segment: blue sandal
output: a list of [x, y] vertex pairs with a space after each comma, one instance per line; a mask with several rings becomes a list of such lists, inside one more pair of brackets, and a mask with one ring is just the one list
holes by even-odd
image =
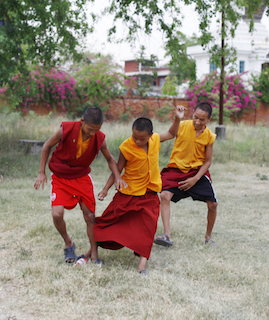
[[76, 262], [77, 258], [77, 256], [75, 252], [75, 244], [73, 241], [73, 245], [71, 247], [64, 249], [65, 260], [66, 264], [71, 265], [72, 265]]
[[167, 234], [163, 234], [163, 235], [154, 239], [154, 243], [158, 245], [163, 245], [161, 246], [169, 247], [173, 245], [173, 243], [170, 239]]

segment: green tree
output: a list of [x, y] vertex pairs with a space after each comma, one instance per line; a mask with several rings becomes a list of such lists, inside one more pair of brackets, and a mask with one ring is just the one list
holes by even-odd
[[85, 5], [89, 0], [45, 0], [41, 1], [31, 0], [0, 0], [0, 67], [1, 71], [0, 78], [0, 85], [11, 79], [11, 75], [17, 72], [25, 72], [28, 62], [38, 63], [42, 61], [46, 65], [55, 65], [60, 59], [62, 55], [68, 56], [76, 59], [79, 55], [78, 51], [80, 39], [84, 37], [89, 29], [86, 17]]
[[[249, 21], [249, 30], [252, 31], [254, 26], [254, 15], [262, 5], [269, 6], [269, 0], [180, 0], [161, 0], [157, 1], [153, 0], [111, 0], [109, 7], [105, 10], [114, 16], [114, 20], [115, 24], [110, 28], [109, 35], [111, 37], [117, 32], [116, 23], [119, 19], [124, 23], [129, 31], [126, 40], [132, 41], [139, 30], [145, 30], [145, 34], [150, 34], [156, 24], [158, 29], [163, 31], [169, 43], [178, 46], [176, 40], [181, 24], [181, 17], [180, 6], [184, 4], [187, 5], [194, 4], [196, 12], [199, 14], [199, 28], [201, 32], [201, 46], [207, 46], [213, 40], [213, 36], [210, 30], [211, 21], [220, 15], [221, 17], [218, 21], [221, 26], [221, 42], [220, 51], [221, 55], [220, 108], [219, 124], [222, 124], [223, 112], [223, 89], [224, 77], [225, 55], [225, 39], [230, 36], [234, 37], [235, 31], [242, 16], [243, 9]], [[269, 15], [269, 7], [266, 14]]]
[[[254, 22], [254, 15], [262, 5], [269, 6], [269, 0], [179, 0], [125, 0], [110, 0], [108, 6], [103, 10], [103, 14], [109, 13], [114, 16], [114, 23], [109, 30], [109, 38], [111, 39], [116, 36], [117, 28], [117, 22], [120, 21], [125, 25], [127, 33], [125, 40], [132, 42], [138, 36], [138, 32], [142, 31], [147, 34], [151, 34], [153, 29], [157, 28], [163, 32], [167, 40], [171, 40], [176, 39], [182, 23], [181, 7], [184, 5], [195, 5], [195, 10], [199, 16], [199, 28], [201, 32], [201, 45], [207, 45], [213, 38], [210, 29], [212, 19], [224, 10], [225, 11], [226, 21], [230, 21], [225, 30], [225, 37], [230, 33], [233, 37], [239, 21], [242, 15], [242, 11], [246, 9], [246, 15], [250, 22], [250, 31], [253, 30]], [[269, 15], [269, 8], [266, 13]]]
[[177, 95], [177, 91], [176, 88], [177, 84], [177, 80], [176, 76], [168, 76], [165, 78], [165, 82], [162, 88], [162, 93], [166, 95], [175, 96]]
[[177, 36], [172, 38], [167, 41], [165, 46], [166, 52], [166, 56], [170, 56], [171, 58], [169, 65], [171, 72], [171, 76], [176, 76], [178, 84], [181, 84], [184, 80], [188, 80], [192, 82], [196, 80], [196, 65], [195, 60], [187, 55], [187, 47], [190, 46], [200, 44], [199, 39], [194, 35], [190, 38], [186, 37], [182, 32], [177, 32]]
[[258, 83], [256, 87], [259, 92], [261, 92], [261, 95], [260, 100], [264, 102], [265, 104], [269, 105], [269, 68], [265, 68], [261, 73], [259, 79], [258, 78]]

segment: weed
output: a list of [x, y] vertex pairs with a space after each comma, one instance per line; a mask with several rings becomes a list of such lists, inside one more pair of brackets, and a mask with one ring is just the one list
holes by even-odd
[[264, 174], [262, 175], [259, 173], [257, 173], [256, 176], [258, 178], [261, 180], [268, 180], [268, 176]]

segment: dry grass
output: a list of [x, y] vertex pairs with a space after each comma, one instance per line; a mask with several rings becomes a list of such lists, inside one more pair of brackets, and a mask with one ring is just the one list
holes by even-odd
[[[174, 246], [170, 249], [154, 246], [148, 265], [151, 277], [144, 277], [136, 273], [138, 260], [131, 251], [125, 248], [118, 251], [99, 250], [100, 257], [105, 263], [103, 269], [99, 269], [90, 264], [80, 268], [69, 267], [64, 264], [63, 243], [52, 222], [50, 210], [49, 195], [50, 188], [48, 184], [44, 191], [36, 192], [33, 187], [34, 180], [29, 178], [19, 179], [4, 179], [0, 184], [0, 250], [1, 254], [0, 275], [0, 319], [24, 320], [41, 319], [59, 320], [68, 318], [75, 319], [205, 319], [264, 320], [269, 318], [269, 281], [268, 277], [269, 243], [269, 222], [268, 199], [269, 181], [260, 179], [257, 175], [268, 175], [268, 167], [262, 167], [257, 165], [229, 162], [225, 164], [212, 164], [211, 173], [219, 202], [218, 215], [212, 238], [219, 244], [217, 248], [206, 247], [203, 242], [206, 225], [206, 204], [186, 199], [176, 205], [172, 203], [172, 230]], [[85, 224], [80, 211], [77, 207], [65, 215], [69, 232], [76, 242], [78, 254], [84, 253], [88, 246]], [[100, 191], [109, 173], [97, 161], [92, 170], [96, 193]], [[101, 214], [114, 194], [112, 189], [106, 201], [97, 203], [97, 215]], [[162, 225], [159, 219], [158, 233], [162, 232]]]

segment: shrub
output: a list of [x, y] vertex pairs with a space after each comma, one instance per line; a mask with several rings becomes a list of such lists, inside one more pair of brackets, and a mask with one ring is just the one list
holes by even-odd
[[172, 111], [173, 111], [175, 107], [171, 104], [169, 103], [165, 103], [160, 109], [156, 109], [155, 112], [157, 119], [158, 119], [162, 122], [168, 120], [169, 120], [170, 115]]
[[52, 109], [58, 106], [62, 107], [63, 111], [76, 115], [81, 115], [89, 105], [94, 105], [97, 101], [104, 112], [108, 109], [108, 103], [109, 99], [123, 94], [124, 90], [134, 86], [135, 78], [126, 78], [123, 74], [118, 71], [119, 66], [113, 63], [109, 56], [105, 57], [100, 55], [93, 55], [90, 57], [86, 57], [78, 63], [71, 66], [69, 71], [67, 72], [59, 68], [54, 68], [46, 69], [42, 66], [32, 66], [32, 70], [26, 76], [20, 73], [13, 76], [10, 84], [0, 89], [0, 98], [4, 99], [9, 106], [10, 111], [18, 107], [23, 111], [27, 112], [32, 105], [41, 103]]
[[260, 91], [262, 95], [261, 94], [260, 100], [264, 102], [264, 103], [269, 105], [269, 68], [266, 68], [266, 69], [262, 71], [258, 80], [258, 84], [257, 88], [259, 92]]
[[168, 76], [165, 78], [165, 82], [162, 88], [162, 94], [173, 96], [176, 96], [177, 94], [177, 89], [176, 91], [177, 84], [177, 80], [176, 76], [174, 76], [172, 77]]
[[[70, 73], [74, 76], [74, 78], [77, 82], [78, 91], [82, 100], [88, 100], [89, 103], [92, 104], [97, 100], [99, 105], [105, 105], [105, 102], [114, 97], [116, 97], [122, 94], [125, 80], [125, 78], [123, 74], [119, 72], [120, 66], [113, 63], [110, 56], [102, 56], [98, 54], [94, 55], [92, 54], [89, 56], [85, 56], [83, 60], [80, 63], [72, 65], [70, 69]], [[77, 111], [84, 112], [85, 106], [81, 104], [77, 109]]]
[[[250, 80], [246, 83], [243, 79], [241, 73], [236, 75], [226, 75], [223, 88], [224, 94], [224, 116], [226, 119], [230, 117], [230, 115], [238, 113], [247, 108], [251, 108], [255, 109], [257, 102], [257, 98], [262, 94], [258, 91], [249, 90], [249, 86], [252, 84], [252, 80]], [[190, 88], [186, 90], [186, 96], [191, 99], [190, 105], [193, 109], [197, 103], [205, 101], [211, 103], [213, 110], [213, 117], [216, 121], [217, 118], [219, 105], [220, 83], [220, 76], [217, 71], [207, 75], [204, 79], [200, 81], [196, 81]]]
[[48, 108], [52, 108], [58, 105], [62, 107], [63, 111], [70, 111], [76, 105], [81, 103], [77, 90], [76, 82], [73, 77], [64, 71], [57, 68], [46, 69], [42, 66], [33, 66], [32, 69], [26, 77], [23, 74], [19, 73], [12, 77], [11, 86], [0, 89], [0, 96], [4, 98], [9, 105], [11, 110], [19, 107], [25, 112], [29, 110], [29, 108], [35, 104], [40, 103], [45, 104]]

